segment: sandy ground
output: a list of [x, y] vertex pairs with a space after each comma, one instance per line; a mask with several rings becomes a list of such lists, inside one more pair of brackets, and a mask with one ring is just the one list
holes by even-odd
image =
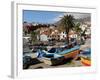
[[68, 67], [78, 67], [83, 66], [81, 62], [79, 61], [77, 61], [73, 60], [72, 62], [60, 65], [52, 66], [48, 65], [44, 63], [39, 63], [34, 65], [30, 65], [29, 68], [30, 69], [35, 69], [48, 68], [55, 68]]

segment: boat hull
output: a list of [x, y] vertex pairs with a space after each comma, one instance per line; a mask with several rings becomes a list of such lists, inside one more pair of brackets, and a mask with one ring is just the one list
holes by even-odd
[[91, 61], [87, 59], [81, 57], [81, 63], [85, 66], [91, 66]]
[[43, 61], [44, 63], [48, 65], [57, 65], [62, 63], [64, 59], [64, 57], [54, 58], [52, 59], [46, 58], [44, 56]]
[[66, 58], [76, 58], [77, 56], [80, 52], [80, 50], [75, 50], [70, 52], [62, 55], [65, 57]]
[[79, 53], [80, 53], [80, 48], [79, 50], [80, 46], [76, 45], [78, 46], [74, 46], [73, 48], [67, 49], [60, 53], [59, 54], [64, 56], [66, 58], [76, 58]]
[[46, 64], [51, 65], [57, 65], [62, 63], [64, 58], [52, 59], [51, 60], [44, 58], [43, 62]]

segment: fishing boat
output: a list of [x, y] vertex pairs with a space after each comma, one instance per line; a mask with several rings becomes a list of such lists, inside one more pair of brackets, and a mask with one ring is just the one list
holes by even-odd
[[45, 63], [46, 64], [51, 65], [55, 65], [59, 64], [63, 62], [64, 58], [63, 56], [58, 54], [50, 53], [44, 50], [39, 50], [37, 51], [39, 52], [35, 53], [37, 58], [39, 59], [37, 60], [41, 60], [40, 61]]
[[86, 66], [91, 66], [91, 50], [92, 49], [88, 48], [84, 50], [83, 50], [80, 55], [81, 61], [82, 64]]
[[66, 49], [65, 50], [61, 52], [57, 53], [61, 55], [62, 55], [66, 58], [76, 58], [76, 57], [80, 52], [79, 48], [80, 48], [78, 45], [73, 47], [69, 49], [64, 48]]
[[77, 45], [69, 49], [65, 47], [63, 48], [59, 47], [61, 48], [52, 48], [48, 51], [43, 50], [44, 53], [48, 54], [52, 53], [53, 54], [57, 54], [63, 56], [65, 57], [63, 58], [75, 58], [80, 52], [79, 48], [81, 48]]
[[[69, 46], [59, 47], [55, 47], [54, 49], [54, 47], [49, 50], [50, 51], [43, 50], [39, 50], [37, 53], [37, 58], [41, 59], [41, 62], [42, 60], [45, 64], [52, 65], [63, 63], [61, 62], [65, 59], [72, 58], [76, 58], [77, 56], [80, 52], [79, 48], [81, 47], [78, 45], [73, 45], [75, 46], [69, 45]], [[69, 47], [70, 47], [70, 48], [69, 49]]]
[[91, 66], [91, 60], [89, 58], [81, 57], [81, 63], [85, 66]]
[[85, 49], [80, 51], [82, 52], [79, 52], [83, 55], [85, 55], [89, 57], [89, 56], [91, 53], [91, 49], [89, 48]]

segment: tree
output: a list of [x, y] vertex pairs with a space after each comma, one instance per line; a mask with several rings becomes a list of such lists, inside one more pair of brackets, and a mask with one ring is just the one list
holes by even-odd
[[65, 29], [67, 36], [67, 42], [69, 46], [69, 31], [73, 29], [75, 25], [74, 22], [74, 17], [71, 15], [65, 15], [61, 18], [60, 23], [61, 26], [63, 26], [61, 27]]
[[81, 36], [82, 30], [80, 27], [80, 23], [76, 23], [74, 29], [77, 34], [77, 35], [80, 39]]
[[80, 23], [76, 22], [75, 25], [74, 29], [72, 29], [76, 32], [77, 36], [76, 40], [77, 40], [80, 45], [81, 41], [82, 36], [81, 38], [82, 30], [80, 27]]
[[32, 43], [33, 45], [37, 39], [37, 33], [35, 31], [31, 31], [31, 35]]
[[82, 30], [80, 27], [80, 23], [76, 23], [74, 29], [76, 31], [78, 38], [77, 37], [78, 41], [81, 41], [78, 43], [83, 44], [84, 43], [84, 39], [86, 38], [83, 38], [87, 35], [85, 34], [87, 29], [85, 27], [85, 30]]

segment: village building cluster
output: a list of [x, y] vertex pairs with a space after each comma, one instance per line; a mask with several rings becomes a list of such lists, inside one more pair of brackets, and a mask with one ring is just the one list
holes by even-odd
[[[36, 36], [36, 40], [45, 42], [48, 41], [56, 40], [57, 41], [66, 40], [66, 38], [67, 34], [66, 34], [65, 30], [61, 31], [58, 29], [56, 25], [52, 24], [43, 24], [29, 23], [27, 23], [27, 22], [23, 24], [23, 38], [27, 40], [28, 42], [28, 39], [31, 39], [31, 36], [30, 31], [34, 31], [37, 32]], [[90, 26], [91, 23], [87, 21], [88, 22], [83, 23], [85, 24], [81, 23], [80, 28], [83, 30], [87, 29], [86, 30], [85, 34], [89, 37], [91, 36], [91, 32], [90, 28], [91, 24]], [[77, 38], [78, 37], [77, 32], [76, 32], [73, 30], [71, 30], [68, 35], [69, 35], [69, 39], [73, 38]]]

